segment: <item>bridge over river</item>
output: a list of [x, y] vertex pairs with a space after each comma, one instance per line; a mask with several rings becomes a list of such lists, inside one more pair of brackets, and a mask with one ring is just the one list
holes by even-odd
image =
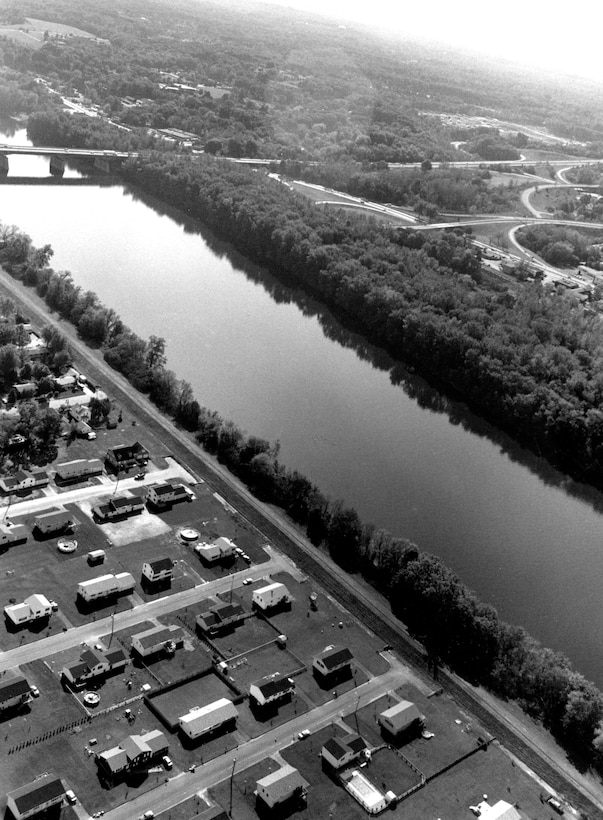
[[112, 150], [68, 148], [41, 146], [0, 145], [0, 176], [7, 176], [9, 169], [9, 155], [25, 155], [48, 156], [50, 161], [50, 175], [62, 177], [65, 167], [65, 163], [69, 158], [90, 160], [96, 169], [108, 174], [116, 164], [121, 164], [125, 159], [139, 157], [139, 152], [128, 152]]

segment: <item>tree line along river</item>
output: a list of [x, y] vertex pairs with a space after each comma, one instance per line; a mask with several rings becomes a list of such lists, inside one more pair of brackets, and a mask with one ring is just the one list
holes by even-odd
[[[343, 498], [363, 519], [416, 542], [421, 549], [439, 555], [485, 601], [493, 604], [504, 619], [523, 626], [546, 645], [564, 652], [581, 672], [603, 687], [603, 609], [599, 604], [599, 587], [603, 572], [603, 495], [568, 479], [400, 366], [337, 323], [320, 305], [299, 291], [279, 284], [268, 272], [253, 266], [199, 225], [122, 185], [44, 186], [14, 184], [0, 187], [0, 222], [18, 225], [37, 245], [52, 244], [54, 269], [70, 271], [76, 283], [97, 293], [139, 336], [162, 335], [167, 341], [168, 366], [192, 385], [198, 401], [251, 433], [280, 443], [280, 461], [302, 472], [333, 498]], [[10, 176], [48, 177], [48, 160], [41, 157], [10, 157]], [[25, 132], [6, 128], [0, 141], [26, 144]]]

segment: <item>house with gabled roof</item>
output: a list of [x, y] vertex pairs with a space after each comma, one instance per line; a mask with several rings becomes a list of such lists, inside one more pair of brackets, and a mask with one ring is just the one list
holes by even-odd
[[353, 654], [349, 648], [335, 645], [328, 646], [318, 655], [313, 658], [313, 669], [323, 677], [327, 677], [343, 671], [350, 668], [353, 658]]
[[425, 720], [425, 716], [421, 714], [417, 706], [409, 701], [403, 700], [380, 713], [378, 717], [378, 722], [381, 727], [393, 737], [397, 738], [413, 731], [419, 732], [422, 728]]
[[275, 703], [280, 701], [286, 697], [292, 695], [295, 690], [295, 682], [293, 678], [285, 676], [278, 672], [271, 675], [268, 675], [252, 683], [249, 690], [250, 698], [259, 706], [264, 706], [271, 703]]
[[170, 482], [165, 483], [149, 485], [146, 489], [146, 498], [147, 502], [159, 508], [167, 506], [176, 502], [187, 500], [191, 500], [191, 492], [181, 484], [174, 484]]
[[173, 576], [174, 561], [168, 557], [162, 557], [160, 558], [152, 559], [143, 563], [142, 572], [142, 576], [150, 583], [164, 583], [171, 580]]
[[42, 594], [34, 593], [20, 603], [4, 607], [4, 614], [6, 619], [15, 626], [19, 626], [39, 620], [43, 618], [49, 618], [52, 614], [52, 605], [48, 598]]
[[246, 616], [245, 611], [241, 605], [237, 603], [225, 603], [211, 608], [207, 611], [197, 616], [196, 621], [197, 628], [200, 632], [212, 635], [216, 634], [229, 628], [234, 627], [243, 622]]
[[179, 729], [189, 740], [196, 740], [202, 737], [234, 726], [238, 715], [238, 711], [232, 702], [226, 698], [222, 698], [203, 707], [194, 707], [186, 714], [179, 718]]
[[95, 758], [99, 772], [101, 778], [113, 784], [127, 774], [134, 771], [146, 770], [156, 760], [160, 758], [168, 752], [169, 746], [166, 736], [159, 730], [154, 730], [142, 735], [130, 735], [123, 739], [119, 745], [98, 753]]
[[298, 770], [289, 764], [287, 764], [256, 782], [256, 795], [271, 809], [277, 807], [294, 800], [306, 801], [307, 791], [309, 784], [303, 777]]
[[106, 503], [97, 505], [92, 508], [92, 513], [95, 520], [103, 522], [140, 513], [145, 509], [144, 498], [137, 494], [132, 494], [128, 496], [119, 496], [111, 497]]
[[92, 647], [88, 647], [81, 653], [79, 661], [62, 668], [61, 677], [73, 688], [80, 689], [94, 680], [115, 673], [124, 669], [128, 661], [126, 653], [120, 648], [107, 651], [98, 650]]
[[0, 683], [0, 713], [10, 709], [24, 705], [30, 701], [30, 686], [25, 677], [20, 675], [15, 677], [4, 680]]
[[175, 625], [158, 626], [133, 635], [131, 639], [132, 650], [136, 652], [139, 656], [145, 658], [160, 652], [172, 653], [183, 646], [186, 635], [185, 629]]
[[32, 782], [24, 785], [7, 794], [7, 807], [15, 820], [26, 820], [44, 812], [51, 807], [62, 804], [65, 794], [65, 789], [61, 780], [57, 777], [48, 773], [44, 773]]
[[27, 489], [35, 489], [47, 486], [49, 482], [49, 476], [44, 470], [38, 470], [26, 471], [22, 469], [17, 471], [14, 475], [0, 478], [0, 487], [5, 493], [16, 492], [20, 492]]
[[136, 466], [143, 466], [148, 463], [150, 455], [148, 450], [138, 442], [134, 442], [133, 444], [119, 445], [108, 449], [105, 460], [114, 471], [124, 471]]
[[343, 737], [333, 737], [326, 741], [321, 750], [321, 756], [324, 762], [336, 770], [340, 769], [365, 755], [368, 748], [366, 741], [359, 735], [355, 733], [351, 733]]

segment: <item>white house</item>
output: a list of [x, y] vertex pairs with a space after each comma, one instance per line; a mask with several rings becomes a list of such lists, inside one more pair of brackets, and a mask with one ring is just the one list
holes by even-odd
[[7, 806], [15, 820], [25, 820], [41, 813], [51, 807], [61, 804], [65, 795], [65, 789], [60, 779], [49, 773], [45, 773], [33, 781], [7, 794]]
[[78, 583], [77, 593], [83, 601], [88, 602], [109, 597], [114, 595], [130, 593], [134, 588], [135, 582], [133, 577], [130, 573], [125, 572], [114, 575], [108, 574]]
[[183, 646], [186, 634], [183, 628], [173, 625], [166, 626], [168, 627], [160, 626], [154, 627], [132, 636], [131, 641], [132, 649], [137, 652], [140, 657], [148, 657], [161, 651], [168, 652], [173, 652], [177, 649]]
[[348, 647], [344, 647], [331, 645], [324, 650], [313, 659], [313, 669], [324, 677], [340, 672], [347, 668], [349, 668], [353, 659], [353, 655]]
[[484, 800], [478, 804], [477, 808], [479, 820], [522, 820], [521, 816], [517, 810], [510, 804], [505, 801], [500, 800], [495, 804], [491, 806], [488, 802]]
[[425, 718], [420, 712], [417, 706], [413, 703], [409, 701], [403, 700], [379, 714], [378, 719], [379, 725], [394, 737], [396, 737], [415, 728], [419, 732], [424, 724]]
[[4, 607], [4, 611], [5, 617], [15, 625], [21, 625], [48, 617], [52, 614], [52, 606], [49, 600], [43, 594], [33, 594], [26, 599], [22, 603], [11, 605]]
[[28, 536], [26, 527], [23, 525], [14, 525], [10, 526], [4, 525], [0, 525], [0, 546], [11, 544], [23, 543], [23, 542], [27, 541]]
[[55, 473], [55, 480], [65, 483], [101, 474], [104, 468], [100, 459], [80, 459], [57, 465]]
[[226, 698], [222, 698], [203, 707], [195, 707], [179, 718], [179, 727], [182, 733], [190, 739], [194, 740], [223, 728], [234, 725], [238, 716], [238, 711], [232, 702]]
[[257, 781], [256, 786], [257, 796], [271, 809], [294, 799], [305, 800], [307, 796], [308, 783], [293, 766], [287, 764], [278, 770]]
[[147, 502], [157, 507], [164, 507], [177, 502], [185, 500], [189, 501], [192, 500], [192, 493], [181, 484], [174, 484], [167, 482], [160, 484], [153, 484], [148, 486], [146, 492], [146, 498]]
[[76, 522], [73, 514], [65, 510], [66, 511], [56, 511], [43, 514], [35, 517], [35, 526], [41, 534], [45, 535], [63, 532], [68, 530], [72, 530]]
[[196, 546], [195, 551], [205, 562], [209, 564], [228, 559], [234, 557], [236, 553], [236, 545], [229, 539], [224, 537], [220, 537], [210, 544], [203, 543]]
[[252, 597], [252, 605], [263, 611], [274, 608], [282, 604], [286, 604], [290, 602], [290, 595], [286, 585], [276, 582], [254, 590]]
[[23, 470], [18, 470], [14, 476], [4, 477], [0, 478], [0, 488], [6, 493], [22, 491], [28, 489], [34, 489], [47, 486], [49, 482], [49, 476], [44, 470], [35, 470], [30, 472]]
[[326, 741], [321, 750], [321, 755], [324, 761], [330, 765], [333, 769], [337, 770], [365, 755], [368, 747], [366, 743], [362, 737], [355, 732], [346, 736], [337, 738], [333, 737]]
[[293, 678], [284, 676], [279, 672], [268, 675], [252, 683], [249, 690], [250, 697], [260, 706], [264, 706], [268, 704], [277, 702], [291, 694], [295, 691], [295, 682]]
[[154, 559], [143, 563], [142, 572], [143, 577], [147, 579], [150, 583], [166, 582], [172, 579], [174, 563], [172, 559], [167, 556], [162, 558]]

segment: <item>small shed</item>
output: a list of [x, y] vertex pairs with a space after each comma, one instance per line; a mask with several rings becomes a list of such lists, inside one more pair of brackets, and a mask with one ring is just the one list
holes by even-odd
[[420, 730], [424, 724], [425, 718], [420, 712], [417, 706], [413, 703], [409, 701], [403, 700], [379, 714], [378, 719], [379, 725], [394, 737], [396, 737], [414, 728]]

